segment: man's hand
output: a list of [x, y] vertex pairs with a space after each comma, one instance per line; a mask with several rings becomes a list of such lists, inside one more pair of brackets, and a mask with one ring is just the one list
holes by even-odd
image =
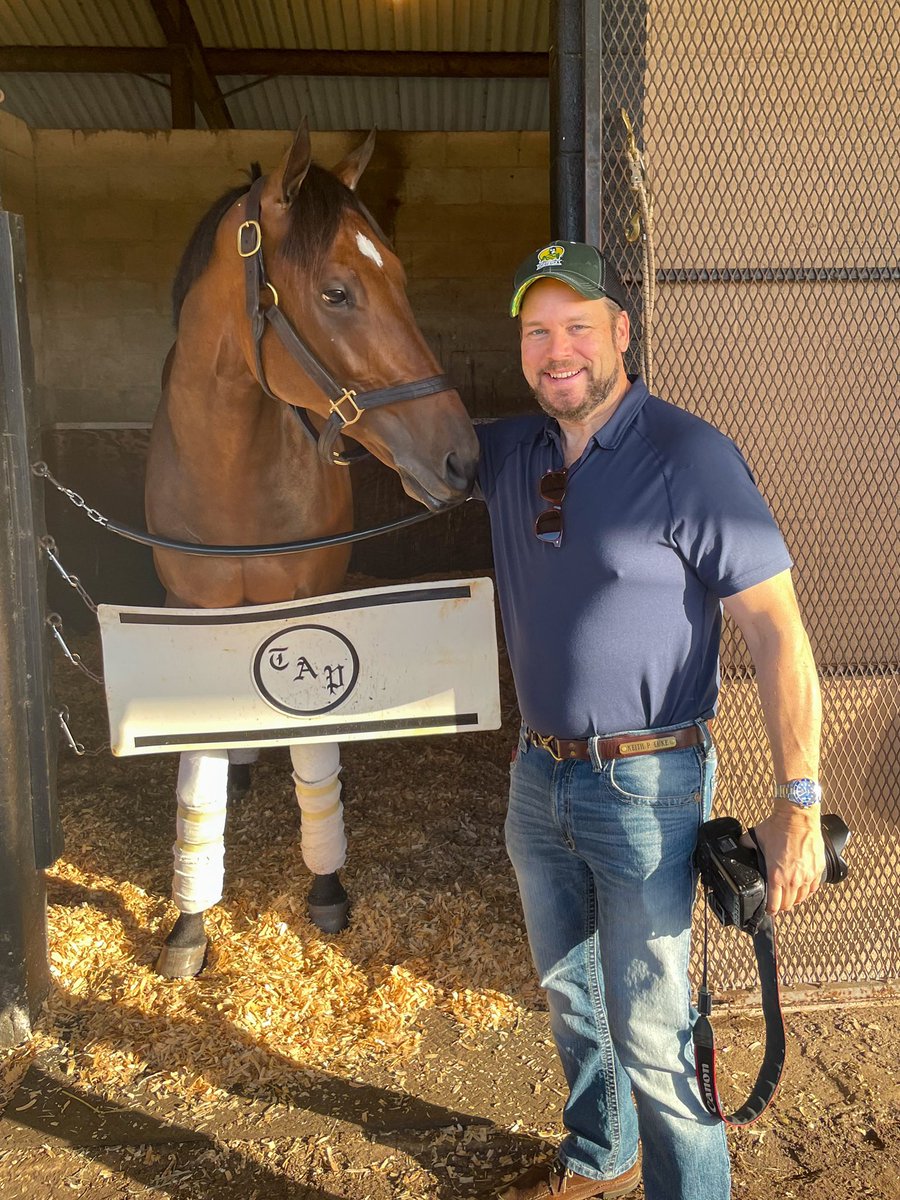
[[[754, 828], [764, 857], [767, 882], [767, 912], [771, 915], [787, 911], [803, 901], [818, 889], [826, 865], [824, 845], [821, 829], [821, 815], [818, 805], [809, 810], [776, 807], [775, 811]], [[741, 840], [743, 845], [754, 846], [752, 841], [746, 833]]]

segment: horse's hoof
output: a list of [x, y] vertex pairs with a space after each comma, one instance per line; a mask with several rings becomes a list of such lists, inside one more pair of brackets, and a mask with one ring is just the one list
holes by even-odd
[[198, 975], [206, 965], [208, 952], [208, 940], [201, 945], [191, 946], [164, 945], [155, 963], [155, 972], [164, 978], [189, 978]]
[[308, 912], [311, 922], [324, 933], [333, 934], [339, 933], [349, 926], [349, 899], [343, 900], [345, 901], [332, 904], [308, 904]]
[[340, 932], [348, 926], [349, 900], [347, 894], [340, 881], [338, 874], [335, 872], [327, 875], [316, 875], [307, 897], [309, 917], [313, 924], [323, 932], [331, 934]]
[[240, 801], [249, 791], [251, 786], [251, 772], [249, 764], [240, 763], [238, 764], [230, 764], [228, 770], [227, 794], [228, 802]]

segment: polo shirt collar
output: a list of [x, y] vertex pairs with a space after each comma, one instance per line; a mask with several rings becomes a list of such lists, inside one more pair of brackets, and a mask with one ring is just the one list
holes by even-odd
[[[592, 440], [600, 447], [606, 449], [615, 449], [635, 420], [649, 395], [648, 388], [640, 376], [628, 376], [631, 385], [610, 420], [599, 430], [592, 435]], [[544, 428], [544, 441], [560, 444], [559, 426], [555, 418], [547, 417]]]

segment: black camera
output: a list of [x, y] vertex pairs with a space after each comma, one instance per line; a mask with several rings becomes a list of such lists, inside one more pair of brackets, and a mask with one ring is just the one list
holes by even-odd
[[[706, 822], [701, 826], [695, 859], [711, 909], [724, 926], [735, 925], [738, 929], [752, 934], [756, 932], [766, 913], [766, 883], [757, 849], [739, 844], [744, 830], [735, 818], [723, 817]], [[841, 856], [850, 835], [849, 827], [836, 814], [823, 814], [821, 820], [826, 857], [826, 867], [822, 877], [822, 883], [839, 883], [847, 877], [848, 866]]]

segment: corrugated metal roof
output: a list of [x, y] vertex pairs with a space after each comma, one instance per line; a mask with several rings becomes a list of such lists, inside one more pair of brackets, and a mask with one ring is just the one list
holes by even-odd
[[69, 0], [41, 0], [41, 2], [5, 4], [0, 9], [0, 45], [97, 46], [164, 46], [165, 38], [148, 0], [106, 0], [101, 4], [74, 4]]
[[309, 0], [301, 5], [289, 0], [191, 0], [191, 10], [204, 43], [210, 46], [404, 51], [431, 50], [539, 52], [548, 50], [550, 0], [398, 0]]
[[[549, 88], [546, 79], [509, 80], [306, 77], [283, 76], [266, 80], [227, 99], [237, 129], [294, 129], [305, 114], [313, 131], [335, 131], [377, 128], [401, 131], [470, 131], [545, 130], [549, 124]], [[171, 120], [167, 88], [141, 78], [125, 75], [20, 74], [0, 75], [0, 86], [7, 95], [3, 108], [35, 128], [118, 129], [168, 128]], [[247, 77], [220, 77], [223, 93], [251, 82]], [[198, 128], [206, 127], [201, 114], [197, 113]]]
[[[304, 48], [308, 49], [505, 51], [540, 52], [548, 49], [550, 0], [398, 0], [220, 0], [189, 0], [189, 6], [203, 43], [211, 47]], [[7, 4], [0, 9], [0, 43], [12, 45], [120, 46], [165, 45], [165, 39], [148, 0], [103, 0], [103, 4], [75, 3], [70, 0], [42, 0], [38, 2]]]
[[[445, 131], [540, 130], [549, 127], [549, 90], [547, 80], [400, 79], [321, 77], [276, 77], [235, 95], [227, 101], [237, 127], [267, 129], [294, 128], [305, 113], [313, 130], [326, 131], [378, 128], [386, 130], [417, 131]], [[220, 77], [224, 93], [248, 81], [239, 77]]]
[[150, 129], [169, 128], [171, 121], [171, 110], [168, 89], [136, 76], [119, 74], [111, 75], [16, 73], [0, 77], [0, 88], [6, 94], [2, 109], [20, 118], [33, 128], [64, 129]]
[[[190, 9], [204, 45], [219, 48], [343, 50], [545, 52], [548, 46], [549, 0], [326, 0], [190, 0]], [[548, 83], [544, 79], [360, 78], [280, 76], [261, 81], [246, 77], [220, 77], [223, 93], [254, 84], [227, 99], [237, 128], [293, 129], [305, 113], [313, 129], [325, 131], [377, 127], [388, 130], [468, 131], [548, 128], [549, 116]], [[172, 117], [166, 77], [155, 82], [135, 75], [10, 73], [0, 79], [6, 98], [4, 108], [36, 128], [168, 128]], [[104, 0], [103, 4], [74, 4], [69, 0], [44, 0], [0, 7], [0, 42], [11, 45], [164, 46], [165, 39], [148, 0]], [[197, 127], [206, 125], [198, 112]]]

